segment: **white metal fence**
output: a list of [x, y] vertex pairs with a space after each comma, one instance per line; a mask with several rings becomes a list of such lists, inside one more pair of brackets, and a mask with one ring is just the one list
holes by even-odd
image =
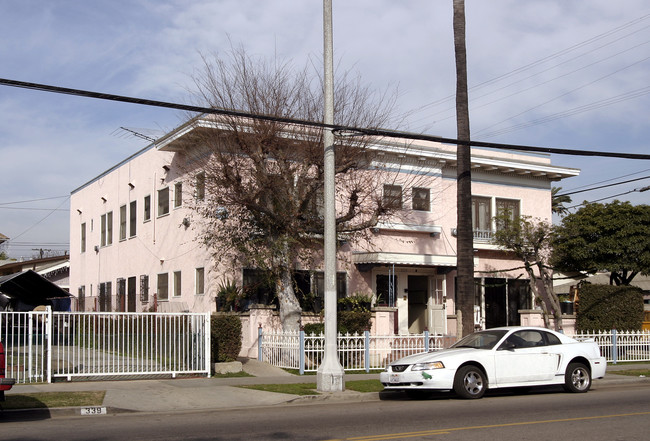
[[[380, 336], [371, 336], [367, 331], [363, 334], [339, 334], [337, 342], [339, 361], [345, 370], [363, 370], [367, 372], [371, 370], [382, 369], [391, 362], [404, 356], [426, 351], [443, 349], [450, 346], [455, 340], [454, 336], [433, 335], [427, 332], [420, 334]], [[292, 333], [278, 332], [264, 333], [260, 330], [258, 338], [258, 359], [276, 366], [284, 368], [295, 369], [303, 373], [317, 370], [322, 361], [325, 346], [324, 335], [306, 335], [303, 331]]]
[[609, 331], [584, 332], [575, 334], [574, 338], [581, 340], [588, 339], [594, 339], [600, 348], [601, 353], [608, 361], [613, 363], [622, 362], [633, 362], [650, 361], [650, 331], [620, 331], [613, 330]]
[[51, 382], [53, 378], [96, 377], [137, 376], [149, 375], [210, 374], [210, 318], [208, 313], [203, 314], [183, 313], [176, 314], [160, 313], [99, 313], [55, 312], [49, 311], [0, 312], [0, 337], [5, 347], [7, 376], [15, 378], [18, 383]]

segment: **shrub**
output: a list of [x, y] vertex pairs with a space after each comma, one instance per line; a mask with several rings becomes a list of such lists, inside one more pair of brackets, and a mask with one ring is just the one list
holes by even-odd
[[242, 343], [242, 330], [241, 321], [238, 315], [230, 314], [218, 314], [211, 316], [211, 356], [212, 362], [227, 362], [236, 360], [241, 349]]
[[621, 286], [586, 284], [580, 288], [576, 321], [578, 331], [594, 331], [615, 329], [620, 330], [638, 330], [642, 329], [643, 313], [643, 295], [640, 288], [629, 286]]
[[344, 333], [354, 334], [356, 333], [361, 334], [366, 330], [370, 329], [371, 321], [371, 310], [354, 310], [350, 311], [338, 311], [338, 328], [339, 332]]
[[304, 326], [304, 331], [306, 335], [310, 335], [312, 334], [319, 335], [324, 332], [324, 323], [310, 323], [305, 325]]

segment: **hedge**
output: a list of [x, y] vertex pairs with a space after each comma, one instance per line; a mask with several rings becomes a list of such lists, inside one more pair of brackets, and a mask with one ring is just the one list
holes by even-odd
[[236, 361], [241, 349], [242, 343], [242, 327], [239, 315], [222, 313], [211, 316], [211, 358], [212, 362], [223, 362]]
[[641, 330], [643, 319], [643, 296], [642, 291], [639, 287], [587, 284], [580, 288], [577, 311], [576, 324], [578, 331], [584, 332], [617, 329], [623, 331]]

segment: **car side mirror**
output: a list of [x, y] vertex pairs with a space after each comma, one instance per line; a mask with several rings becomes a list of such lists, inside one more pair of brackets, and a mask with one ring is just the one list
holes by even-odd
[[515, 343], [506, 341], [499, 347], [499, 350], [513, 350], [516, 348], [516, 344]]

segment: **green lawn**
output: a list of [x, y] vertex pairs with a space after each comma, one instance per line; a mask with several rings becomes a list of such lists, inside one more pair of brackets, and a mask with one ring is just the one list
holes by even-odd
[[[318, 395], [317, 387], [317, 383], [300, 383], [296, 384], [268, 384], [258, 385], [240, 386], [240, 387], [271, 392], [298, 395]], [[345, 384], [346, 389], [361, 392], [378, 392], [383, 390], [382, 384], [377, 380], [357, 380], [355, 381], [346, 381]]]
[[50, 392], [23, 394], [5, 394], [6, 401], [0, 403], [1, 409], [23, 409], [46, 408], [69, 407], [102, 406], [106, 391], [89, 391], [87, 392]]

